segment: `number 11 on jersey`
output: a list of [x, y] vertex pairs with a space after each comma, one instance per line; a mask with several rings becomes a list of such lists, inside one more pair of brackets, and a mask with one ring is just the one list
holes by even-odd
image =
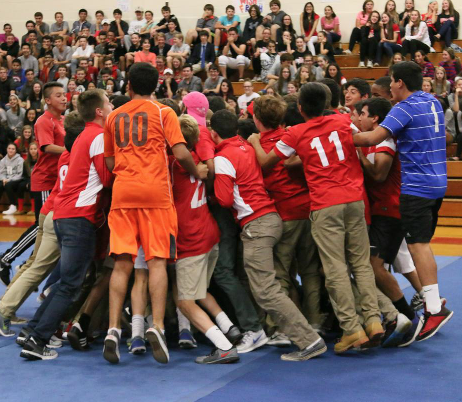
[[[310, 144], [312, 149], [316, 149], [320, 158], [323, 167], [329, 166], [329, 162], [326, 154], [319, 137], [315, 137]], [[343, 161], [345, 158], [342, 146], [337, 131], [332, 131], [328, 138], [330, 143], [334, 143], [339, 160], [339, 161]]]

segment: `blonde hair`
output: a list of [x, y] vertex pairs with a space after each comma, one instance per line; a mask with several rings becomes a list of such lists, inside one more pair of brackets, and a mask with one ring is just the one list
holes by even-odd
[[181, 115], [179, 119], [181, 131], [187, 143], [187, 148], [191, 150], [197, 143], [199, 139], [199, 127], [197, 122], [194, 118], [189, 115]]
[[182, 42], [184, 39], [184, 38], [183, 34], [179, 33], [174, 36], [174, 37], [181, 40]]

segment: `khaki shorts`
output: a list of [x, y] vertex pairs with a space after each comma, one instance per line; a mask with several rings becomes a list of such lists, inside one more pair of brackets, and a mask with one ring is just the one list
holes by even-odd
[[215, 244], [209, 252], [198, 256], [188, 257], [177, 260], [175, 269], [176, 273], [176, 278], [178, 290], [178, 300], [199, 300], [205, 298], [218, 257], [218, 244]]

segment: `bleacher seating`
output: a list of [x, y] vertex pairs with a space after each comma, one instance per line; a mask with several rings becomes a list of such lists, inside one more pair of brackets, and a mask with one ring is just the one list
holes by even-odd
[[441, 226], [462, 226], [462, 161], [447, 161], [448, 179], [448, 186], [442, 206], [439, 212], [439, 219], [438, 224]]

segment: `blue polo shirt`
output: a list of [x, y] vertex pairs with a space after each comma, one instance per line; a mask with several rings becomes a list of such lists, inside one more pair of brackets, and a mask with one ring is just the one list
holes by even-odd
[[401, 166], [401, 193], [431, 199], [442, 198], [446, 192], [447, 184], [446, 149], [445, 124], [445, 117], [441, 104], [433, 95], [420, 91], [416, 91], [411, 96], [395, 105], [380, 125], [388, 130], [391, 134], [397, 138], [397, 144]]

